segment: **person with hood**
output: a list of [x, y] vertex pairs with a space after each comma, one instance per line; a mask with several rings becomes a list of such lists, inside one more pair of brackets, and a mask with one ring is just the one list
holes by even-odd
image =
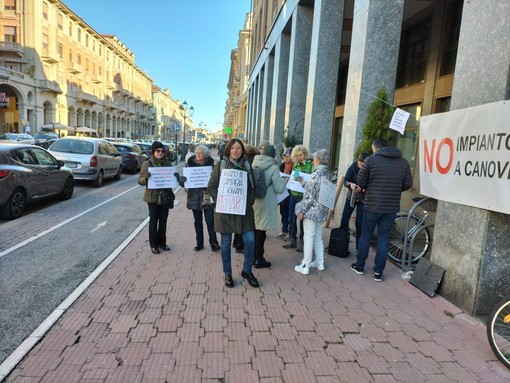
[[223, 160], [216, 164], [208, 184], [207, 191], [215, 201], [218, 201], [218, 188], [220, 184], [220, 179], [224, 170], [229, 169], [236, 170], [247, 173], [247, 192], [245, 196], [245, 215], [223, 213], [215, 211], [214, 216], [214, 225], [216, 232], [219, 232], [221, 236], [221, 254], [224, 276], [224, 283], [226, 287], [230, 288], [234, 287], [234, 281], [232, 276], [231, 255], [232, 233], [242, 233], [244, 245], [244, 259], [241, 277], [247, 280], [248, 284], [253, 287], [259, 287], [259, 283], [252, 272], [254, 253], [254, 237], [255, 223], [254, 218], [253, 205], [255, 198], [255, 182], [253, 172], [251, 165], [245, 156], [245, 147], [241, 140], [235, 138], [230, 140], [225, 149]]
[[373, 274], [374, 280], [378, 282], [382, 281], [389, 247], [389, 237], [396, 215], [400, 208], [401, 193], [411, 188], [412, 184], [412, 176], [409, 163], [402, 155], [398, 148], [389, 146], [388, 141], [384, 138], [377, 138], [372, 145], [373, 155], [365, 159], [357, 176], [356, 185], [366, 190], [362, 232], [358, 249], [356, 262], [351, 265], [351, 269], [358, 275], [364, 274], [365, 263], [368, 255], [371, 238], [377, 226], [377, 243]]
[[[148, 204], [149, 214], [149, 242], [152, 253], [159, 254], [159, 249], [170, 252], [170, 248], [167, 244], [166, 237], [167, 223], [169, 211], [169, 207], [162, 204], [158, 204], [160, 189], [150, 189], [146, 188], [142, 200]], [[138, 179], [138, 184], [142, 186], [147, 186], [148, 179], [151, 175], [147, 168], [152, 167], [169, 167], [172, 165], [166, 157], [164, 145], [160, 141], [155, 141], [151, 147], [152, 157], [147, 161], [143, 162]]]
[[[301, 252], [303, 251], [303, 238], [304, 230], [302, 221], [299, 221], [300, 228], [299, 237], [299, 245], [297, 242], [297, 225], [298, 221], [296, 218], [295, 209], [295, 205], [303, 199], [303, 193], [292, 190], [290, 192], [289, 206], [290, 234], [289, 241], [282, 246], [287, 249], [296, 248], [296, 251]], [[294, 164], [294, 176], [299, 176], [299, 172], [310, 174], [312, 173], [313, 165], [312, 160], [308, 158], [309, 152], [307, 148], [303, 145], [296, 145], [292, 150], [291, 155], [291, 159]]]
[[[303, 222], [304, 233], [303, 242], [303, 258], [299, 265], [295, 266], [295, 271], [305, 275], [309, 275], [309, 268], [313, 267], [321, 271], [324, 270], [324, 256], [323, 227], [328, 215], [329, 208], [321, 204], [319, 200], [321, 181], [323, 179], [330, 181], [331, 175], [328, 168], [329, 158], [329, 152], [325, 149], [321, 149], [313, 153], [313, 171], [308, 181], [304, 183], [304, 193], [298, 209], [297, 219]], [[311, 261], [315, 252], [315, 261]]]
[[268, 262], [264, 257], [264, 246], [266, 238], [266, 232], [276, 230], [278, 226], [278, 213], [276, 195], [283, 192], [286, 188], [286, 182], [280, 175], [279, 169], [275, 162], [276, 151], [273, 145], [265, 144], [260, 154], [254, 157], [253, 168], [263, 171], [267, 189], [264, 198], [256, 198], [253, 206], [255, 218], [255, 237], [254, 268], [266, 268], [271, 266], [271, 262]]
[[[204, 249], [204, 234], [202, 217], [204, 216], [208, 233], [210, 246], [212, 251], [216, 252], [220, 249], [214, 228], [214, 210], [215, 204], [206, 193], [207, 188], [187, 188], [187, 203], [186, 207], [192, 211], [194, 219], [194, 226], [196, 237], [196, 245], [193, 250], [198, 251]], [[190, 156], [187, 161], [186, 166], [191, 167], [209, 166], [214, 167], [214, 160], [210, 155], [210, 151], [208, 147], [204, 145], [198, 145], [194, 151], [194, 155]], [[186, 176], [180, 176], [177, 172], [176, 175], [182, 188], [187, 180]]]

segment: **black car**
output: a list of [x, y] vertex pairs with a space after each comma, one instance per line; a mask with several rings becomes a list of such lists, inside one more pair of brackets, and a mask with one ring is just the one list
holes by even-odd
[[21, 216], [26, 204], [49, 197], [56, 196], [63, 200], [71, 198], [74, 191], [74, 178], [72, 172], [64, 166], [64, 162], [58, 160], [44, 149], [30, 144], [0, 143], [0, 214], [7, 219], [14, 219]]
[[36, 145], [45, 148], [43, 149], [48, 149], [51, 145], [51, 144], [57, 140], [58, 140], [58, 135], [54, 133], [38, 133], [33, 136]]
[[122, 162], [124, 170], [131, 173], [135, 173], [140, 170], [143, 162], [147, 160], [147, 156], [140, 148], [137, 144], [125, 142], [112, 142], [122, 157]]

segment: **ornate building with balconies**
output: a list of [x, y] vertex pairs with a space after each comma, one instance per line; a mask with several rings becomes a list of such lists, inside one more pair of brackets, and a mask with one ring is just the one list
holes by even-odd
[[45, 125], [57, 123], [67, 126], [70, 132], [79, 127], [86, 126], [96, 131], [99, 136], [125, 137], [130, 138], [154, 137], [158, 135], [156, 116], [152, 98], [153, 80], [135, 65], [135, 55], [116, 36], [99, 34], [60, 0], [2, 0], [0, 4], [0, 27], [3, 31], [3, 39], [0, 43], [0, 94], [5, 101], [0, 111], [0, 134], [7, 131], [25, 132], [29, 124], [32, 133], [40, 130]]

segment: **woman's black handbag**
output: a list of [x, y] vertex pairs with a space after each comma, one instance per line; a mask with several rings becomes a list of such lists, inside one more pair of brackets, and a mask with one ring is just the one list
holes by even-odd
[[171, 188], [168, 188], [164, 189], [160, 189], [158, 192], [158, 205], [159, 205], [170, 208], [171, 210], [174, 206], [174, 204], [175, 196], [172, 189]]

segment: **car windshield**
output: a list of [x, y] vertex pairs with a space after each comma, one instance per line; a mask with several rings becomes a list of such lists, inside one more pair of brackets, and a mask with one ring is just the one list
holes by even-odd
[[0, 139], [7, 140], [16, 140], [17, 138], [17, 134], [11, 133], [6, 133], [2, 135], [1, 134]]
[[84, 154], [92, 154], [94, 151], [94, 145], [92, 142], [77, 140], [64, 140], [62, 139], [55, 141], [51, 147], [52, 151], [69, 153]]
[[48, 135], [42, 134], [37, 134], [33, 136], [36, 139], [48, 139], [49, 137]]

